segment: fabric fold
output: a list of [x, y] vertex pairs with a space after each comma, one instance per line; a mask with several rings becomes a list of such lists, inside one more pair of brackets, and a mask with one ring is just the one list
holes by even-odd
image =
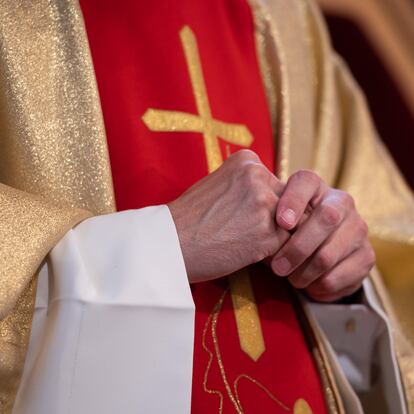
[[[48, 308], [40, 306], [35, 314], [34, 325], [41, 335], [33, 334], [21, 386], [13, 414], [52, 412], [56, 414], [88, 412], [112, 413], [159, 412], [182, 413], [190, 412], [194, 326], [194, 306], [177, 235], [172, 218], [166, 205], [96, 217], [87, 220], [69, 232], [51, 252], [47, 270], [43, 274], [49, 279]], [[38, 298], [38, 304], [45, 304], [45, 298]], [[114, 398], [101, 398], [106, 395], [114, 395]]]

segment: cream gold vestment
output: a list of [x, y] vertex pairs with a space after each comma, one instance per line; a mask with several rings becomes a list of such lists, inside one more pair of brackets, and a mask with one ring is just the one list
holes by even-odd
[[[0, 407], [5, 414], [11, 409], [21, 373], [30, 331], [30, 324], [35, 294], [35, 274], [48, 252], [70, 228], [87, 216], [112, 212], [115, 208], [105, 135], [98, 95], [84, 26], [78, 3], [74, 0], [47, 0], [16, 1], [0, 0], [0, 7], [0, 64], [1, 123], [0, 158], [1, 241], [0, 258]], [[378, 265], [397, 306], [397, 314], [405, 332], [413, 334], [413, 305], [409, 300], [414, 291], [414, 203], [412, 195], [376, 135], [362, 94], [339, 59], [333, 55], [321, 17], [311, 2], [303, 1], [263, 0], [252, 3], [257, 27], [257, 48], [277, 144], [279, 174], [284, 180], [294, 171], [301, 168], [312, 168], [331, 185], [342, 188], [354, 196], [359, 210], [370, 226], [372, 239], [377, 251]], [[414, 413], [414, 353], [400, 331], [381, 281], [373, 273], [372, 278], [389, 316], [394, 320], [399, 362], [409, 407]]]

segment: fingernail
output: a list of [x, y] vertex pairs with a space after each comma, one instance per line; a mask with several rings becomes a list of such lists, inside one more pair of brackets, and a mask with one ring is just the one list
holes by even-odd
[[284, 222], [290, 226], [294, 225], [295, 223], [296, 216], [295, 212], [291, 209], [286, 209], [283, 213], [281, 217]]
[[281, 257], [274, 261], [273, 266], [272, 265], [274, 272], [280, 275], [287, 275], [289, 272], [291, 268], [291, 265], [289, 261], [285, 257]]

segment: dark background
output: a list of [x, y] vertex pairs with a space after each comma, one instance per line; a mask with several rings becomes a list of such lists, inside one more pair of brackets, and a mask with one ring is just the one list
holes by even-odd
[[360, 28], [352, 21], [346, 18], [329, 14], [324, 14], [331, 34], [334, 49], [345, 59], [357, 81], [362, 87], [367, 97], [373, 118], [380, 135], [397, 163], [401, 171], [414, 190], [414, 115], [401, 94], [396, 84], [380, 58]]

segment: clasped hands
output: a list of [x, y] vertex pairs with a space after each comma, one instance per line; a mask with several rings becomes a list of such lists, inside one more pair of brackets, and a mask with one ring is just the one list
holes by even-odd
[[375, 263], [375, 255], [368, 239], [368, 227], [357, 212], [353, 199], [348, 193], [330, 187], [315, 173], [305, 170], [294, 173], [285, 184], [264, 166], [257, 155], [249, 150], [241, 150], [229, 157], [219, 169], [199, 181], [177, 199], [168, 204], [177, 230], [190, 283], [209, 280], [225, 276], [253, 263], [266, 261], [277, 276], [286, 277], [294, 287], [304, 289], [309, 296], [318, 301], [335, 301], [358, 290], [364, 278]]

